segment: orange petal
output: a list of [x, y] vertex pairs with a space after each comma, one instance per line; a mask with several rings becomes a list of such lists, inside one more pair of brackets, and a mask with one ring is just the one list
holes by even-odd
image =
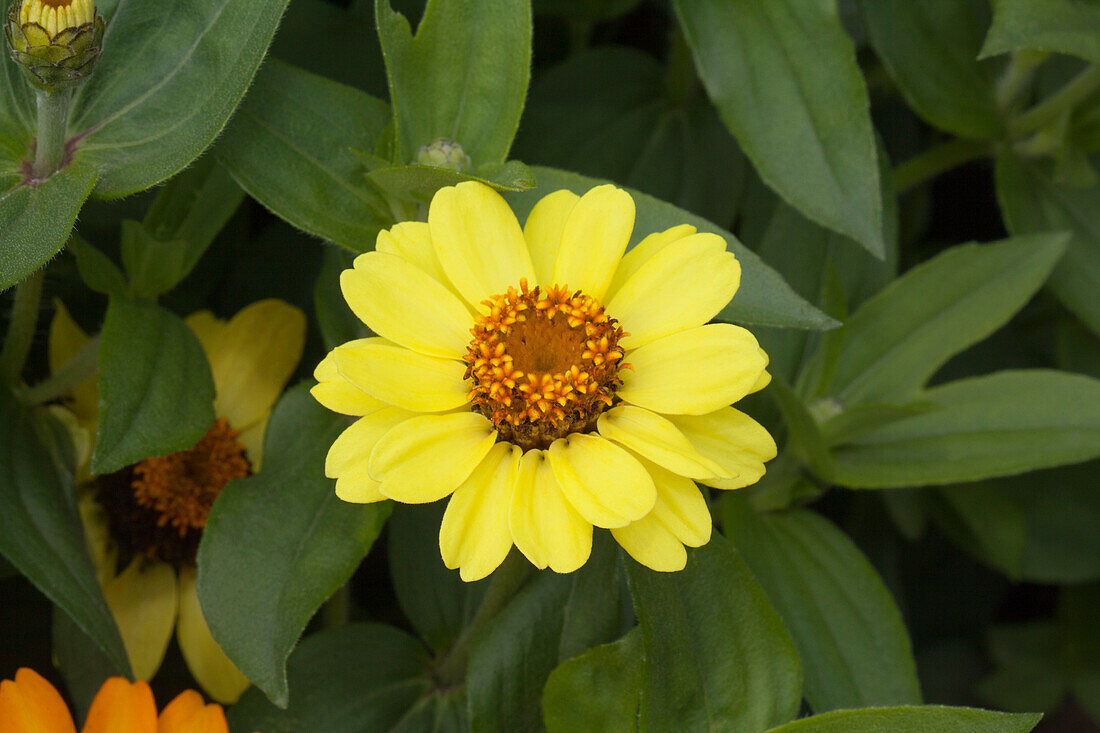
[[111, 677], [103, 684], [92, 703], [82, 733], [117, 733], [121, 731], [128, 733], [157, 733], [157, 715], [153, 694], [147, 683], [142, 680], [132, 683], [122, 677]]
[[175, 698], [160, 714], [157, 729], [158, 733], [228, 733], [227, 723], [222, 707], [216, 703], [204, 704], [202, 696], [194, 690], [186, 690]]
[[61, 696], [51, 683], [29, 668], [20, 668], [16, 673], [14, 682], [9, 680], [0, 681], [0, 720], [4, 733], [38, 733], [42, 731], [61, 733], [75, 733], [75, 724]]

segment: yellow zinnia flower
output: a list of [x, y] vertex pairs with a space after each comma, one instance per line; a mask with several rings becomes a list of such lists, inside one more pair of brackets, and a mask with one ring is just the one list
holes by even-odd
[[[201, 696], [193, 690], [186, 690], [169, 703], [158, 717], [152, 691], [144, 680], [132, 683], [122, 677], [112, 677], [105, 681], [93, 700], [81, 733], [228, 733], [228, 726], [221, 705], [204, 703]], [[51, 683], [29, 668], [22, 668], [16, 671], [15, 680], [0, 680], [0, 730], [4, 733], [76, 733], [75, 724], [61, 696]]]
[[634, 202], [626, 191], [604, 184], [579, 197], [565, 190], [546, 196], [534, 207], [523, 230], [501, 196], [478, 182], [440, 189], [431, 202], [427, 223], [405, 222], [379, 234], [375, 251], [360, 255], [341, 277], [342, 291], [353, 312], [378, 336], [339, 345], [316, 367], [314, 396], [329, 409], [360, 418], [333, 443], [325, 465], [340, 498], [349, 501], [433, 502], [453, 493], [440, 528], [440, 548], [444, 563], [469, 581], [485, 577], [501, 563], [513, 544], [537, 567], [568, 573], [582, 566], [590, 554], [593, 526], [608, 528], [632, 557], [656, 570], [682, 570], [686, 561], [685, 547], [707, 543], [713, 521], [695, 480], [719, 488], [737, 488], [757, 481], [777, 449], [765, 429], [728, 405], [768, 384], [767, 357], [748, 330], [729, 324], [706, 324], [732, 299], [740, 280], [740, 265], [721, 237], [685, 225], [650, 235], [624, 256], [634, 223]]
[[[232, 479], [245, 477], [258, 470], [262, 459], [263, 437], [270, 411], [300, 359], [304, 341], [305, 318], [299, 309], [277, 300], [266, 300], [247, 306], [226, 323], [203, 311], [185, 319], [201, 343], [210, 363], [216, 391], [214, 407], [217, 421], [193, 448], [167, 456], [153, 457], [110, 475], [97, 477], [82, 490], [79, 503], [89, 549], [108, 603], [117, 622], [136, 678], [150, 679], [159, 668], [174, 629], [184, 658], [197, 682], [218, 702], [233, 703], [249, 684], [213, 639], [203, 616], [196, 591], [195, 556], [208, 513], [219, 492]], [[74, 388], [67, 409], [80, 464], [85, 466], [98, 420], [97, 391], [93, 377]], [[86, 338], [60, 304], [50, 329], [49, 356], [52, 371], [59, 371], [84, 345]], [[126, 566], [118, 573], [120, 558]]]

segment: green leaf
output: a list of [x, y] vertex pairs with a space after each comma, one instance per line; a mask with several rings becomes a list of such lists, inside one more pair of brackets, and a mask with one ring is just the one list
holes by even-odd
[[934, 372], [954, 355], [991, 334], [1021, 308], [1041, 286], [1065, 250], [1066, 237], [1060, 233], [1011, 238], [991, 245], [970, 244], [954, 247], [905, 273], [855, 312], [844, 325], [844, 343], [829, 390], [845, 405], [869, 402], [909, 402]]
[[859, 4], [875, 52], [913, 110], [932, 125], [965, 138], [988, 139], [1000, 136], [1004, 124], [995, 99], [994, 87], [986, 66], [975, 60], [985, 31], [978, 22], [972, 4], [958, 0], [860, 0]]
[[980, 483], [939, 489], [939, 494], [951, 513], [944, 517], [934, 514], [942, 531], [955, 542], [1002, 571], [1011, 578], [1019, 578], [1027, 543], [1027, 520], [1019, 506], [996, 485]]
[[983, 58], [1020, 49], [1031, 49], [1075, 55], [1095, 63], [1100, 63], [1100, 6], [1094, 3], [1075, 0], [998, 0], [993, 6], [994, 11], [993, 20], [979, 58]]
[[53, 660], [65, 683], [66, 691], [73, 701], [75, 717], [79, 720], [85, 718], [93, 700], [102, 685], [109, 677], [118, 675], [120, 671], [94, 640], [81, 630], [65, 612], [53, 606], [51, 637]]
[[95, 71], [74, 102], [75, 115], [69, 127], [83, 134], [76, 159], [100, 170], [96, 196], [113, 198], [144, 190], [175, 175], [197, 157], [221, 131], [249, 87], [287, 4], [287, 0], [175, 0], [169, 3], [121, 3], [106, 32], [103, 52]]
[[396, 137], [394, 162], [399, 165], [414, 162], [418, 149], [442, 137], [458, 142], [476, 165], [505, 161], [521, 117], [530, 75], [532, 26], [530, 3], [523, 0], [429, 0], [414, 37], [407, 19], [392, 9], [389, 0], [375, 0], [375, 15], [388, 75]]
[[829, 228], [852, 237], [877, 257], [884, 256], [882, 211], [875, 146], [867, 92], [852, 43], [840, 23], [835, 3], [782, 0], [676, 0], [674, 5], [700, 75], [721, 116], [765, 182], [808, 217]]
[[774, 376], [769, 391], [780, 411], [789, 432], [790, 446], [795, 456], [819, 476], [824, 477], [831, 476], [834, 469], [834, 462], [828, 448], [828, 444], [817, 422], [802, 400], [780, 376]]
[[124, 295], [129, 287], [125, 276], [109, 257], [74, 232], [70, 237], [68, 246], [75, 258], [80, 277], [90, 289], [100, 293], [112, 295]]
[[565, 61], [535, 78], [514, 149], [517, 156], [525, 160], [614, 181], [650, 194], [724, 225], [732, 221], [741, 196], [746, 160], [706, 97], [697, 93], [678, 100], [669, 92], [666, 68], [649, 54], [624, 46], [603, 46], [569, 56]]
[[797, 652], [778, 615], [740, 556], [725, 539], [716, 533], [705, 547], [689, 550], [687, 569], [677, 573], [659, 573], [628, 561], [627, 573], [644, 642], [645, 670], [638, 726], [649, 733], [709, 731], [759, 731], [794, 718], [801, 698], [801, 673]]
[[1096, 333], [1100, 333], [1100, 304], [1095, 296], [1100, 286], [1100, 220], [1094, 215], [1100, 205], [1100, 187], [1075, 188], [1055, 183], [1044, 170], [1004, 153], [998, 157], [996, 168], [997, 195], [1007, 228], [1016, 235], [1058, 229], [1070, 233], [1066, 255], [1051, 276], [1050, 287], [1057, 297]]
[[216, 640], [246, 676], [278, 706], [285, 707], [289, 699], [286, 660], [308, 622], [323, 602], [346, 582], [374, 542], [391, 509], [388, 503], [356, 505], [339, 501], [323, 471], [324, 456], [347, 422], [317, 404], [304, 385], [288, 392], [276, 405], [266, 430], [264, 467], [256, 476], [230, 483], [220, 494], [211, 511], [198, 553], [198, 591], [207, 621]]
[[943, 484], [977, 480], [1083, 461], [1100, 456], [1100, 380], [1049, 370], [1006, 371], [957, 381], [924, 391], [919, 399], [935, 405], [938, 409], [895, 422], [864, 435], [849, 445], [834, 449], [834, 481], [853, 488], [875, 488]]
[[367, 336], [367, 329], [353, 313], [342, 295], [339, 284], [340, 273], [344, 270], [352, 267], [353, 255], [346, 250], [331, 246], [324, 248], [321, 266], [313, 291], [314, 313], [326, 348], [331, 349], [346, 342]]
[[60, 251], [71, 233], [77, 215], [96, 182], [97, 170], [86, 165], [74, 164], [60, 171], [36, 186], [19, 186], [0, 195], [0, 252], [6, 253], [0, 260], [0, 292], [28, 277]]
[[153, 237], [140, 222], [126, 220], [121, 223], [121, 254], [123, 265], [130, 280], [129, 293], [134, 298], [152, 300], [171, 289], [185, 274], [185, 269], [189, 269], [186, 262], [189, 257], [187, 242], [181, 241], [161, 241]]
[[[716, 318], [740, 323], [811, 329], [831, 328], [836, 323], [793, 292], [780, 275], [762, 262], [759, 257], [739, 242], [730, 232], [684, 210], [640, 192], [630, 191], [636, 205], [636, 217], [631, 247], [648, 234], [682, 224], [694, 225], [698, 231], [718, 234], [726, 240], [729, 249], [737, 256], [742, 268], [741, 287], [731, 302]], [[522, 222], [540, 198], [556, 190], [565, 189], [581, 194], [605, 181], [551, 168], [532, 167], [539, 185], [531, 191], [504, 195]]]
[[769, 733], [880, 733], [885, 730], [894, 733], [1027, 733], [1040, 721], [1042, 714], [1010, 714], [971, 708], [928, 705], [834, 711], [795, 721], [774, 729]]
[[243, 189], [278, 216], [302, 230], [358, 252], [372, 248], [378, 231], [392, 223], [392, 214], [379, 193], [366, 185], [366, 169], [351, 149], [374, 150], [375, 143], [390, 119], [386, 104], [359, 91], [300, 70], [272, 59], [257, 77], [256, 83], [214, 151]]
[[85, 545], [82, 525], [76, 506], [76, 495], [71, 469], [65, 465], [71, 448], [66, 444], [63, 430], [46, 412], [21, 406], [6, 389], [0, 391], [0, 552], [15, 568], [70, 617], [83, 633], [88, 635], [109, 659], [114, 673], [129, 673], [129, 661], [113, 618], [104, 598]]
[[848, 536], [823, 517], [807, 510], [794, 510], [757, 515], [745, 497], [734, 493], [724, 495], [718, 512], [729, 540], [738, 548], [794, 639], [804, 669], [804, 696], [815, 711], [921, 702], [921, 693], [908, 633], [892, 596], [873, 567]]
[[99, 346], [98, 381], [100, 419], [91, 464], [93, 474], [108, 474], [152, 456], [160, 456], [191, 448], [215, 421], [213, 406], [215, 392], [209, 364], [197, 337], [178, 317], [154, 304], [112, 297], [109, 302]]
[[257, 688], [250, 688], [228, 712], [228, 721], [232, 730], [272, 733], [300, 733], [304, 730], [368, 733], [393, 730], [420, 697], [428, 692], [431, 685], [427, 672], [429, 657], [417, 639], [397, 629], [379, 624], [358, 623], [326, 630], [305, 639], [291, 655], [287, 664], [287, 674], [294, 697], [286, 709], [277, 708]]
[[549, 677], [543, 695], [544, 721], [549, 733], [572, 733], [576, 731], [600, 731], [604, 733], [634, 733], [637, 729], [637, 717], [645, 667], [643, 641], [640, 627], [636, 627], [619, 641], [594, 648], [559, 665]]
[[456, 571], [447, 570], [441, 558], [438, 537], [441, 520], [447, 501], [426, 505], [397, 505], [388, 526], [387, 551], [394, 591], [402, 610], [422, 639], [436, 652], [442, 652], [450, 647], [473, 616], [485, 591], [486, 582], [464, 583]]
[[16, 63], [12, 60], [8, 52], [0, 53], [0, 101], [0, 142], [0, 169], [4, 172], [17, 169], [19, 164], [31, 157], [31, 146], [36, 126], [35, 100], [30, 87]]
[[416, 165], [380, 168], [367, 173], [367, 178], [384, 192], [399, 199], [421, 203], [428, 203], [440, 188], [471, 180], [478, 181], [499, 191], [520, 191], [532, 188], [535, 184], [534, 176], [526, 165], [519, 161], [514, 160], [485, 170], [478, 170], [479, 175], [472, 175], [434, 166]]

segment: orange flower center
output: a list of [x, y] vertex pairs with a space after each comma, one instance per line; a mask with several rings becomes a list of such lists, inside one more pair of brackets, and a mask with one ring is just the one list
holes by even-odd
[[220, 417], [199, 442], [189, 449], [165, 456], [150, 458], [110, 476], [100, 477], [98, 499], [107, 510], [113, 535], [128, 554], [142, 554], [176, 564], [193, 562], [201, 534], [214, 501], [230, 480], [249, 476], [252, 470], [243, 445], [236, 441], [240, 431], [233, 430], [226, 419]]
[[593, 431], [597, 416], [613, 403], [614, 393], [621, 385], [619, 371], [630, 366], [621, 362], [624, 354], [618, 343], [625, 334], [615, 319], [607, 316], [600, 302], [580, 291], [570, 293], [566, 286], [536, 287], [530, 290], [524, 278], [518, 291], [514, 288], [484, 301], [490, 313], [478, 317], [466, 358], [467, 368], [465, 376], [473, 385], [470, 394], [475, 409], [493, 422], [503, 439], [525, 448], [546, 447], [554, 440], [572, 433]]

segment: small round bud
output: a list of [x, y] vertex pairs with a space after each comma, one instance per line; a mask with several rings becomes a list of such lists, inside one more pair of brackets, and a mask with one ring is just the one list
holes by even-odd
[[419, 148], [415, 164], [444, 168], [458, 172], [462, 172], [470, 167], [472, 161], [460, 144], [452, 140], [444, 138], [440, 138], [427, 145]]
[[103, 19], [96, 12], [93, 0], [16, 0], [10, 9], [5, 27], [5, 33], [12, 58], [23, 68], [34, 86], [49, 91], [74, 84], [90, 74], [100, 54], [105, 25]]

